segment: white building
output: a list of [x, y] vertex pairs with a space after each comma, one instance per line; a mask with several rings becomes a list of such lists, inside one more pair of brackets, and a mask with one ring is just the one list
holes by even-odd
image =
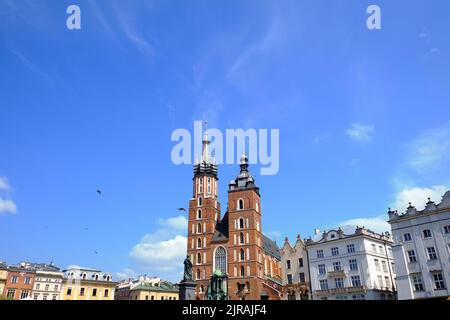
[[61, 272], [59, 268], [56, 267], [52, 265], [36, 265], [36, 270], [35, 281], [33, 286], [32, 295], [33, 300], [60, 300], [63, 282], [63, 272]]
[[450, 243], [450, 191], [447, 191], [437, 206], [430, 198], [424, 210], [419, 211], [410, 204], [405, 214], [400, 214], [396, 211], [389, 210], [389, 221], [391, 225], [394, 241], [393, 251], [397, 269], [398, 299], [412, 299], [450, 296], [450, 267], [449, 263]]
[[336, 230], [332, 230], [321, 233], [318, 229], [315, 236], [307, 240], [307, 247], [310, 270], [310, 277], [313, 299], [352, 300], [357, 300], [361, 299], [372, 300], [395, 299], [395, 275], [391, 245], [392, 241], [388, 231], [384, 234], [378, 234], [364, 228], [345, 226]]

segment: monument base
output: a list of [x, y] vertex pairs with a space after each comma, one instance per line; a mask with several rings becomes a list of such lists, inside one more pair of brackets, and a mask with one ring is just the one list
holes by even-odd
[[196, 298], [195, 289], [197, 284], [195, 282], [191, 281], [184, 281], [184, 280], [179, 283], [179, 300], [195, 300]]

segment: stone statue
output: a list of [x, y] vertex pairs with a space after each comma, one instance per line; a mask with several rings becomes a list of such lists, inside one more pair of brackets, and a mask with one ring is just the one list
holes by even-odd
[[189, 256], [186, 256], [186, 258], [184, 261], [184, 273], [183, 280], [186, 281], [192, 281], [193, 279], [193, 266], [189, 258]]

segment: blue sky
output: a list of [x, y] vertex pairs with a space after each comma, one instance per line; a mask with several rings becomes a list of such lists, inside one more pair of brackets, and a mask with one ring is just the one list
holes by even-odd
[[[446, 1], [145, 1], [62, 1], [0, 0], [0, 259], [12, 264], [24, 259], [43, 262], [52, 260], [62, 268], [72, 264], [99, 268], [115, 273], [117, 277], [146, 273], [177, 281], [184, 251], [185, 220], [176, 209], [187, 205], [191, 194], [192, 169], [190, 165], [175, 166], [170, 160], [172, 131], [177, 128], [193, 129], [193, 120], [207, 119], [213, 128], [280, 128], [280, 170], [276, 176], [260, 176], [258, 165], [251, 168], [261, 189], [264, 231], [280, 244], [287, 235], [293, 240], [297, 233], [309, 238], [315, 228], [327, 228], [340, 224], [357, 223], [379, 230], [386, 229], [387, 207], [391, 206], [403, 211], [408, 200], [420, 208], [428, 195], [438, 202], [445, 190], [450, 188], [450, 3]], [[66, 8], [74, 2], [81, 7], [82, 30], [69, 31], [66, 27]], [[238, 173], [237, 165], [222, 165], [219, 169], [221, 203], [226, 208], [226, 183]], [[366, 29], [368, 4], [379, 4], [382, 14], [382, 30]]]

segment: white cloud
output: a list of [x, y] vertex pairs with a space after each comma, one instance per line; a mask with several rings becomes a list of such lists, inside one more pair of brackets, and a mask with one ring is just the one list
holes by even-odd
[[186, 253], [187, 243], [187, 238], [181, 235], [177, 235], [171, 239], [152, 242], [147, 242], [145, 236], [140, 243], [135, 245], [130, 253], [131, 257], [143, 265], [157, 271], [165, 272], [175, 270], [177, 266], [181, 266]]
[[10, 213], [15, 214], [17, 211], [17, 207], [15, 203], [11, 200], [7, 199], [4, 199], [0, 197], [0, 214], [6, 213]]
[[441, 200], [443, 195], [449, 189], [443, 185], [437, 185], [430, 188], [412, 187], [414, 188], [406, 188], [402, 190], [398, 193], [396, 197], [395, 208], [402, 212], [409, 206], [409, 202], [418, 209], [422, 210], [427, 202], [429, 197], [438, 204]]
[[119, 280], [132, 279], [133, 279], [137, 278], [138, 274], [133, 270], [129, 268], [124, 268], [123, 271], [119, 272], [116, 272], [116, 275]]
[[186, 218], [182, 215], [179, 216], [170, 218], [169, 218], [165, 220], [161, 219], [160, 222], [161, 225], [178, 230], [182, 230], [183, 231], [187, 230], [188, 222]]
[[355, 218], [343, 221], [338, 224], [339, 226], [351, 225], [355, 226], [364, 227], [378, 233], [380, 233], [391, 230], [390, 226], [387, 222], [387, 215], [379, 215], [381, 216], [371, 217], [367, 217]]
[[187, 219], [183, 216], [178, 216], [165, 219], [160, 219], [158, 222], [160, 226], [157, 230], [142, 237], [140, 242], [133, 247], [130, 252], [130, 256], [143, 268], [150, 274], [157, 275], [172, 281], [179, 281], [179, 275], [180, 271], [183, 267], [183, 261], [186, 255], [187, 243], [187, 238], [184, 236], [187, 230]]
[[437, 170], [443, 167], [444, 164], [450, 162], [450, 125], [440, 128], [428, 130], [424, 132], [416, 139], [409, 144], [409, 153], [407, 161], [407, 164], [418, 173], [422, 173], [433, 170]]
[[8, 182], [7, 178], [3, 177], [0, 177], [0, 190], [8, 191], [12, 189], [11, 188]]
[[352, 123], [349, 128], [346, 129], [346, 133], [348, 137], [352, 140], [356, 142], [363, 143], [367, 143], [373, 140], [373, 136], [375, 132], [375, 129], [373, 125], [365, 125], [358, 123]]

